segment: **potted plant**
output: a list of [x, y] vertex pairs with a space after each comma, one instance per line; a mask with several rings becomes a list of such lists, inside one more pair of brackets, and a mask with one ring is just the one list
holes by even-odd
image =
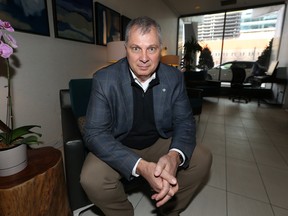
[[195, 68], [195, 63], [194, 61], [196, 57], [196, 52], [198, 52], [202, 50], [202, 48], [200, 44], [198, 42], [194, 37], [190, 37], [192, 38], [188, 40], [184, 43], [184, 56], [182, 60], [182, 66], [185, 70], [186, 71], [190, 71]]
[[13, 122], [13, 111], [11, 95], [11, 83], [10, 71], [9, 58], [13, 53], [13, 49], [18, 48], [15, 40], [8, 32], [13, 32], [14, 30], [10, 23], [5, 21], [0, 20], [0, 55], [4, 60], [6, 64], [7, 74], [7, 93], [7, 117], [6, 115], [7, 122], [5, 123], [0, 119], [0, 130], [3, 132], [0, 132], [0, 176], [6, 176], [14, 174], [24, 169], [27, 165], [27, 144], [34, 144], [39, 143], [38, 138], [41, 137], [41, 134], [36, 132], [31, 131], [32, 128], [41, 126], [35, 125], [30, 125], [19, 127], [14, 129]]

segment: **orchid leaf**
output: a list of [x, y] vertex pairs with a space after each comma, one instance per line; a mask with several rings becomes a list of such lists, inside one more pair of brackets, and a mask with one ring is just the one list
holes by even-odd
[[6, 132], [0, 133], [0, 135], [1, 141], [7, 145], [24, 143], [25, 144], [35, 144], [39, 143], [38, 138], [42, 136], [42, 134], [29, 130], [35, 127], [41, 128], [37, 125], [26, 125], [28, 126], [23, 126], [12, 130], [8, 132]]

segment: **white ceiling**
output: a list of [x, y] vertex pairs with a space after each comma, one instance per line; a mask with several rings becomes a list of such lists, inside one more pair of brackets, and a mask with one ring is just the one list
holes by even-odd
[[237, 0], [237, 3], [235, 4], [225, 6], [221, 6], [221, 1], [227, 1], [225, 0], [162, 0], [169, 8], [177, 14], [177, 16], [186, 15], [196, 14], [206, 12], [222, 11], [227, 9], [236, 8], [242, 8], [259, 5], [271, 4], [279, 2], [282, 0]]

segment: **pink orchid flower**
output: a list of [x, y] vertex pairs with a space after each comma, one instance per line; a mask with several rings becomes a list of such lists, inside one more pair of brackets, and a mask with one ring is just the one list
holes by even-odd
[[13, 53], [13, 48], [17, 48], [16, 40], [9, 34], [6, 33], [6, 31], [10, 32], [14, 32], [14, 30], [12, 26], [11, 26], [9, 22], [0, 20], [0, 56], [4, 58], [9, 58]]
[[9, 34], [4, 34], [3, 37], [5, 42], [13, 48], [17, 48], [18, 47], [16, 43], [16, 40], [13, 38], [15, 37], [13, 37]]
[[4, 58], [9, 58], [13, 52], [13, 50], [10, 46], [6, 44], [1, 41], [0, 44], [0, 56]]
[[14, 32], [14, 28], [11, 26], [9, 22], [0, 20], [0, 29], [4, 29], [10, 32]]

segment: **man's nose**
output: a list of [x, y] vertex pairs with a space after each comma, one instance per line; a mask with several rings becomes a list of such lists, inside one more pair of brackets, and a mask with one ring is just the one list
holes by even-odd
[[142, 50], [140, 59], [143, 63], [147, 63], [149, 60], [149, 56], [148, 58], [147, 51], [146, 50]]

